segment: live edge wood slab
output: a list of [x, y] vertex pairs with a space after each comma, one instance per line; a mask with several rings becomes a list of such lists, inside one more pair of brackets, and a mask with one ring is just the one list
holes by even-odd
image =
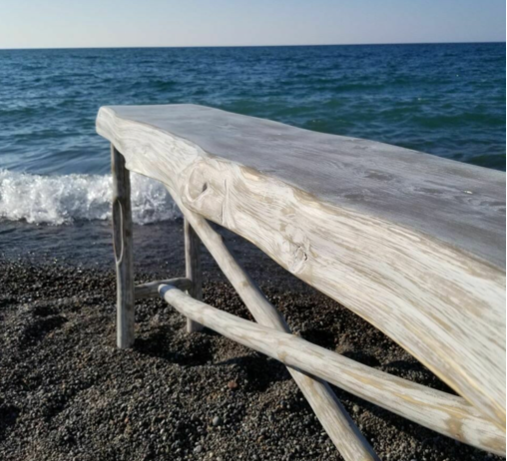
[[101, 107], [97, 120], [97, 132], [111, 142], [124, 157], [127, 169], [163, 182], [181, 206], [248, 239], [290, 272], [358, 314], [381, 330], [423, 363], [473, 406], [478, 413], [501, 429], [505, 429], [505, 173], [464, 164], [381, 143], [313, 132], [275, 122], [193, 105]]

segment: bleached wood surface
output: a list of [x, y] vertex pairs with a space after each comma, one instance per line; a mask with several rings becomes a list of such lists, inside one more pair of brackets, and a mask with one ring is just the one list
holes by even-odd
[[296, 370], [301, 370], [344, 389], [349, 392], [445, 435], [497, 454], [505, 456], [505, 432], [484, 417], [462, 398], [426, 387], [367, 366], [288, 333], [251, 322], [220, 310], [192, 298], [171, 285], [159, 285], [159, 292], [166, 301], [183, 315], [239, 343], [277, 359]]
[[273, 122], [192, 105], [168, 106], [125, 106], [100, 108], [96, 130], [113, 143], [125, 157], [128, 169], [161, 181], [188, 208], [250, 240], [289, 271], [360, 315], [400, 344], [499, 426], [505, 428], [505, 174], [374, 142], [311, 132]]
[[132, 228], [130, 186], [130, 175], [129, 170], [125, 168], [125, 158], [111, 145], [111, 165], [113, 181], [112, 213], [113, 229], [113, 239], [116, 267], [117, 293], [117, 347], [122, 348], [131, 347], [135, 339], [134, 334], [134, 286], [133, 263]]
[[187, 278], [173, 278], [171, 279], [158, 280], [140, 284], [135, 286], [134, 294], [136, 299], [140, 299], [150, 297], [159, 297], [158, 288], [160, 285], [167, 284], [171, 285], [179, 289], [188, 291], [192, 289], [192, 281]]

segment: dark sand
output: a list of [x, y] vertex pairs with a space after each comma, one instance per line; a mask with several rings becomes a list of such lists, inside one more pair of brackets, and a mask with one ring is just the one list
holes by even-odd
[[[185, 459], [232, 460], [341, 460], [283, 365], [207, 330], [189, 335], [184, 331], [185, 319], [160, 300], [147, 300], [136, 305], [137, 337], [134, 349], [124, 352], [115, 348], [115, 286], [108, 226], [87, 225], [53, 228], [38, 228], [16, 224], [1, 228], [0, 280], [0, 460], [91, 460], [176, 460]], [[360, 318], [294, 279], [260, 253], [236, 237], [228, 236], [231, 246], [271, 300], [283, 312], [294, 331], [309, 340], [378, 369], [443, 390], [449, 389], [412, 357]], [[394, 415], [336, 388], [336, 393], [379, 455], [386, 460], [483, 460], [502, 459], [454, 441]], [[183, 275], [181, 223], [136, 228], [136, 280]], [[209, 257], [205, 257], [204, 299], [210, 304], [246, 318], [251, 318], [237, 296], [217, 271]]]

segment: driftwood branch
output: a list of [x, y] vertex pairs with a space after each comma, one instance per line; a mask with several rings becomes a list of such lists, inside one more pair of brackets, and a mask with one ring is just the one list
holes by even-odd
[[190, 291], [192, 288], [192, 281], [186, 278], [174, 278], [168, 279], [148, 282], [135, 286], [135, 299], [139, 299], [151, 297], [159, 297], [158, 288], [161, 285], [168, 284], [185, 291]]
[[113, 181], [112, 215], [113, 225], [113, 240], [116, 266], [117, 282], [117, 344], [119, 348], [128, 348], [134, 343], [134, 286], [133, 263], [132, 224], [130, 194], [130, 173], [125, 166], [125, 159], [112, 144], [111, 146], [111, 165]]
[[[192, 281], [192, 286], [188, 289], [188, 293], [194, 298], [198, 300], [202, 300], [202, 275], [200, 257], [200, 239], [186, 219], [184, 221], [184, 239], [185, 255], [186, 277]], [[202, 330], [202, 326], [189, 319], [187, 321], [187, 332], [191, 333]]]
[[[360, 460], [377, 459], [372, 449], [331, 389], [327, 383], [318, 381], [294, 369], [289, 368], [289, 372], [310, 404], [320, 422], [343, 457], [348, 460]], [[268, 326], [290, 334], [290, 330], [283, 317], [279, 312], [265, 297], [256, 285], [232, 255], [224, 243], [221, 236], [213, 230], [206, 220], [182, 206], [175, 197], [174, 199], [179, 204], [186, 221], [191, 225], [254, 317], [260, 324]]]
[[469, 404], [460, 397], [432, 389], [369, 367], [309, 342], [299, 337], [254, 323], [227, 313], [191, 298], [181, 291], [169, 285], [159, 287], [160, 295], [180, 313], [237, 342], [278, 360], [293, 368], [317, 377], [408, 419], [460, 441], [497, 454], [505, 456], [505, 432], [486, 419]]

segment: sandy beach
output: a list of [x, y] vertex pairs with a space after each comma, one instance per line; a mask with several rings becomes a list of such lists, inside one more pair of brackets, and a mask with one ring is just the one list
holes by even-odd
[[[186, 335], [184, 318], [159, 299], [136, 303], [137, 340], [132, 350], [122, 351], [115, 348], [115, 284], [109, 226], [92, 224], [39, 228], [19, 225], [9, 233], [4, 229], [0, 269], [2, 289], [0, 301], [0, 335], [3, 347], [0, 353], [0, 458], [6, 460], [181, 460], [185, 459], [234, 460], [341, 459], [283, 365], [207, 330]], [[447, 386], [383, 334], [341, 306], [301, 283], [249, 244], [229, 233], [224, 234], [229, 245], [298, 335], [367, 365], [448, 392]], [[500, 459], [432, 432], [335, 388], [336, 393], [381, 458], [391, 460], [483, 460]], [[180, 276], [184, 270], [181, 221], [136, 227], [136, 280], [141, 281], [162, 277]], [[204, 300], [211, 305], [250, 319], [249, 313], [216, 268], [207, 253], [204, 258]], [[47, 254], [34, 253], [32, 232], [36, 232]], [[76, 232], [83, 237], [76, 242]]]

